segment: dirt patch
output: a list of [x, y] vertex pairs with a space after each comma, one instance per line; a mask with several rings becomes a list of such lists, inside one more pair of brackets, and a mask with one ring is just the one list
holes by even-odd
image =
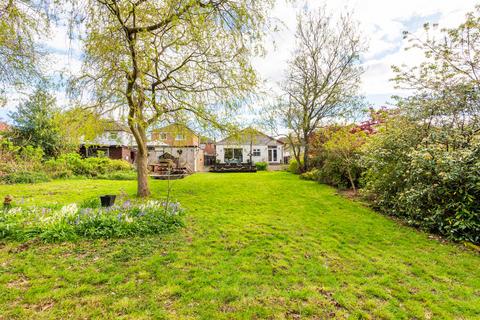
[[302, 318], [300, 312], [294, 310], [290, 310], [286, 312], [286, 318], [288, 319], [297, 320]]
[[340, 303], [333, 298], [333, 293], [324, 289], [325, 288], [322, 288], [318, 289], [318, 291], [321, 295], [325, 297], [327, 301], [331, 304], [337, 309], [345, 309]]
[[13, 248], [8, 251], [10, 253], [19, 253], [27, 250], [33, 245], [40, 242], [40, 240], [38, 239], [33, 239], [19, 245], [18, 247]]
[[360, 195], [358, 191], [354, 191], [353, 189], [349, 189], [345, 190], [337, 190], [337, 194], [338, 194], [342, 196], [351, 200], [361, 200], [361, 199]]
[[10, 281], [6, 284], [6, 287], [12, 289], [18, 289], [25, 290], [30, 286], [28, 278], [22, 275], [19, 276], [19, 277]]
[[38, 312], [43, 312], [48, 310], [52, 308], [54, 305], [55, 304], [53, 300], [49, 299], [44, 301], [43, 301], [40, 303], [29, 306], [31, 308]]

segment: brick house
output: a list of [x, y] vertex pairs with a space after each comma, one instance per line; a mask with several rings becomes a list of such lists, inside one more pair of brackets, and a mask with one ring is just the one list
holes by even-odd
[[128, 126], [114, 121], [112, 121], [107, 123], [103, 133], [92, 141], [86, 141], [81, 144], [79, 152], [83, 157], [91, 157], [98, 156], [99, 153], [103, 153], [106, 156], [112, 159], [119, 159], [134, 163], [136, 152], [136, 145], [135, 140]]
[[[166, 156], [175, 162], [178, 167], [186, 167], [190, 172], [202, 171], [204, 167], [204, 151], [201, 147], [199, 136], [192, 130], [185, 126], [180, 124], [173, 124], [157, 129], [153, 129], [149, 135], [149, 139], [147, 143], [147, 147], [149, 151], [148, 160], [149, 164], [157, 164]], [[92, 141], [86, 141], [80, 145], [80, 154], [85, 157], [92, 157], [97, 156], [101, 152], [108, 157], [112, 159], [122, 159], [134, 163], [137, 147], [135, 139], [128, 126], [118, 122], [112, 121], [107, 123], [103, 133]], [[207, 149], [211, 151], [212, 147], [209, 145]]]

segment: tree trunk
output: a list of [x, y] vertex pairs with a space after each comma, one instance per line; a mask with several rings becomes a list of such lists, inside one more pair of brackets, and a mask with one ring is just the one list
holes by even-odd
[[302, 173], [303, 173], [307, 172], [309, 168], [309, 160], [308, 155], [309, 151], [309, 147], [308, 143], [306, 143], [304, 149], [303, 162], [303, 166], [301, 166], [302, 170], [301, 169]]
[[130, 118], [129, 121], [129, 125], [131, 130], [133, 134], [138, 147], [138, 151], [136, 159], [137, 169], [137, 197], [146, 197], [150, 196], [149, 182], [148, 179], [148, 149], [146, 143], [147, 139], [145, 129], [139, 126], [135, 126]]
[[300, 154], [301, 153], [294, 153], [294, 157], [296, 161], [298, 166], [298, 170], [299, 172], [296, 173], [302, 172], [301, 171], [302, 170], [301, 163], [302, 162], [301, 159], [302, 161]]
[[139, 148], [137, 156], [137, 193], [138, 197], [147, 197], [150, 195], [150, 191], [148, 181], [148, 151], [146, 154], [142, 149], [144, 148]]
[[[293, 153], [293, 155], [297, 163], [298, 167], [298, 171], [301, 171], [301, 145], [299, 145], [294, 142], [295, 140], [289, 135], [287, 135], [290, 146], [291, 149]], [[297, 173], [299, 172], [294, 172]]]
[[352, 190], [353, 188], [354, 193], [356, 193], [356, 188], [354, 183], [353, 178], [351, 174], [350, 169], [347, 169], [347, 173], [351, 184]]

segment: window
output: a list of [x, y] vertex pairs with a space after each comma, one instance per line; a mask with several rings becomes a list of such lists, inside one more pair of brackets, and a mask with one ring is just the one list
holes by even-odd
[[117, 140], [118, 138], [118, 133], [116, 132], [110, 132], [109, 134], [109, 138], [112, 140]]
[[165, 140], [167, 139], [167, 135], [166, 133], [162, 133], [160, 133], [156, 132], [152, 133], [152, 140]]
[[253, 153], [252, 155], [257, 157], [261, 156], [261, 152], [260, 149], [253, 149]]
[[243, 159], [243, 149], [237, 148], [225, 148], [224, 155], [224, 161], [227, 163], [242, 163]]
[[185, 140], [185, 136], [182, 134], [177, 134], [175, 140], [179, 141], [180, 140]]

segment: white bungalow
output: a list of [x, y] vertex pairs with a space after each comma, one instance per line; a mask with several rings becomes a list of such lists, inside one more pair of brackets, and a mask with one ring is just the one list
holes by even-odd
[[284, 155], [284, 143], [281, 141], [271, 137], [253, 128], [247, 128], [234, 135], [230, 136], [218, 142], [216, 146], [217, 160], [221, 163], [246, 163], [267, 162], [270, 164], [279, 164], [283, 163]]

